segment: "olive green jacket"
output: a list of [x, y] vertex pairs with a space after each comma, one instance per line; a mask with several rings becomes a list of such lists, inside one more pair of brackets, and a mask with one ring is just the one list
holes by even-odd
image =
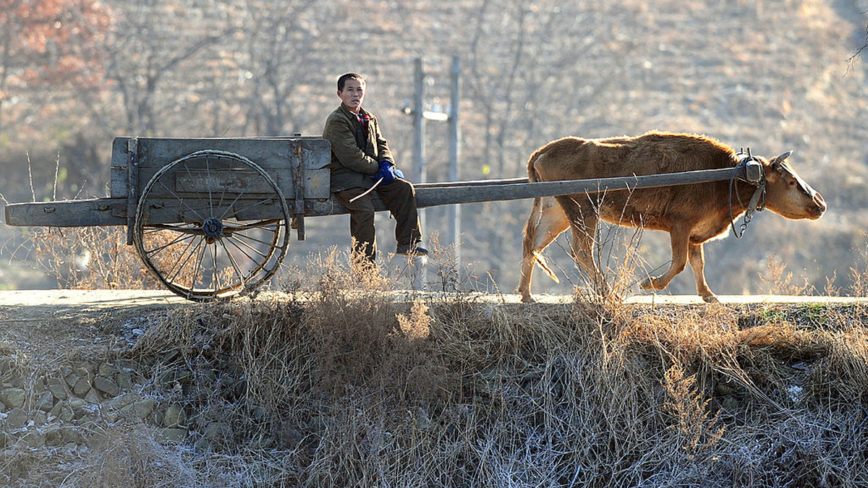
[[369, 188], [375, 183], [380, 161], [387, 160], [394, 164], [394, 160], [386, 140], [382, 135], [376, 117], [363, 109], [360, 112], [371, 117], [367, 137], [364, 133], [363, 127], [354, 113], [342, 105], [331, 113], [327, 119], [323, 132], [323, 137], [331, 142], [331, 192], [354, 188]]

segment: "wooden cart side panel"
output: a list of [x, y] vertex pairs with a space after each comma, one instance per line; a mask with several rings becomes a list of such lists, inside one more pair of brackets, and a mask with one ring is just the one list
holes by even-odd
[[[161, 167], [198, 151], [209, 150], [228, 152], [247, 158], [262, 168], [272, 177], [287, 199], [294, 199], [295, 189], [291, 168], [293, 159], [297, 157], [294, 149], [297, 144], [301, 144], [304, 173], [304, 199], [329, 199], [330, 172], [328, 168], [330, 161], [330, 145], [328, 141], [320, 138], [254, 138], [188, 139], [163, 139], [139, 138], [139, 161], [138, 195]], [[128, 142], [131, 138], [118, 138], [114, 140], [111, 175], [111, 196], [117, 198], [125, 197], [130, 193], [127, 178]]]

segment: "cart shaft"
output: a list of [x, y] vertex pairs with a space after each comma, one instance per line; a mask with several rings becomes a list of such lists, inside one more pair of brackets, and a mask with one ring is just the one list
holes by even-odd
[[[420, 184], [416, 186], [418, 208], [456, 204], [511, 200], [583, 193], [591, 193], [704, 183], [731, 179], [734, 168], [719, 169], [641, 176], [580, 180], [529, 182], [525, 178]], [[6, 207], [6, 224], [12, 226], [36, 226], [65, 227], [127, 225], [127, 216], [134, 214], [135, 209], [123, 198], [101, 198], [97, 199], [35, 203], [11, 204]], [[347, 213], [346, 209], [332, 199], [305, 199], [303, 213], [294, 205], [289, 206], [291, 215], [318, 216], [335, 215]], [[375, 199], [376, 210], [386, 210], [380, 201]], [[256, 218], [268, 218], [273, 216], [257, 214]]]

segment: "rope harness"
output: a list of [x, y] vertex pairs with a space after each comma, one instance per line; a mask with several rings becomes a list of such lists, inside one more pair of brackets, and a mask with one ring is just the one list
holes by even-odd
[[[738, 240], [742, 238], [748, 225], [756, 212], [765, 210], [766, 180], [762, 163], [756, 158], [751, 155], [749, 147], [746, 153], [742, 148], [737, 155], [739, 161], [730, 180], [729, 191], [729, 209], [732, 232]], [[742, 223], [739, 228], [740, 232], [735, 228], [732, 200], [733, 190], [736, 180], [745, 182], [756, 187], [754, 192], [746, 208]], [[736, 196], [739, 206], [744, 207], [737, 191]]]

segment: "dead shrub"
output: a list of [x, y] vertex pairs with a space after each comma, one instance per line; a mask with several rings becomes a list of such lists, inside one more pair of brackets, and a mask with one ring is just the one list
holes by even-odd
[[793, 283], [793, 273], [787, 271], [786, 265], [783, 260], [771, 253], [766, 260], [766, 274], [759, 273], [759, 277], [762, 283], [761, 289], [765, 294], [776, 295], [791, 295], [795, 296], [811, 294], [815, 288], [808, 282], [806, 277], [802, 278], [806, 281], [800, 285]]
[[180, 487], [195, 487], [199, 485], [196, 472], [184, 457], [184, 452], [174, 447], [161, 445], [155, 439], [155, 430], [139, 424], [114, 426], [100, 432], [92, 433], [100, 439], [91, 442], [92, 446], [80, 461], [77, 469], [63, 482], [64, 486], [85, 486], [97, 488], [122, 486], [139, 488]]
[[134, 247], [126, 244], [126, 229], [119, 227], [78, 227], [74, 228], [36, 228], [29, 230], [29, 242], [15, 250], [12, 257], [26, 261], [31, 260], [36, 269], [57, 280], [60, 287], [74, 289], [155, 289], [163, 287], [158, 280], [145, 268]]
[[676, 363], [666, 371], [663, 381], [663, 386], [666, 393], [666, 399], [662, 406], [662, 411], [672, 419], [670, 427], [676, 432], [676, 436], [679, 447], [691, 457], [696, 455], [700, 451], [714, 447], [720, 440], [725, 431], [725, 427], [719, 426], [718, 415], [710, 416], [709, 407], [710, 399], [704, 399], [702, 393], [697, 389], [695, 376], [685, 376], [683, 368]]

